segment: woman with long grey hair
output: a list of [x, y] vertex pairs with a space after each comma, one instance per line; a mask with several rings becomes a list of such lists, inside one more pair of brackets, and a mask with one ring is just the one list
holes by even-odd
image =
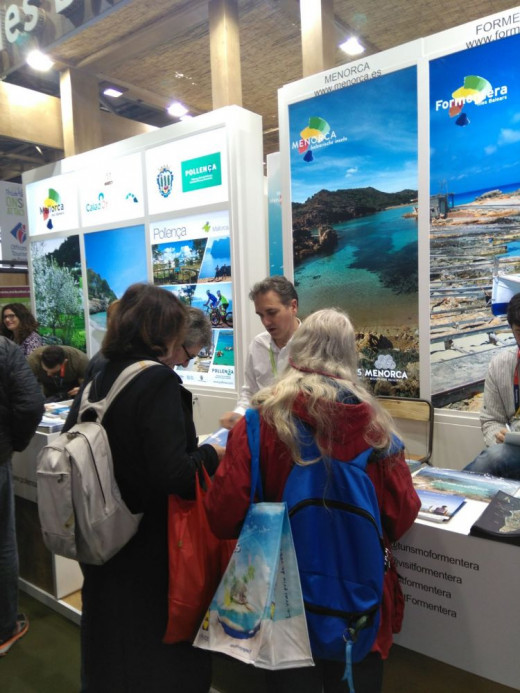
[[[252, 401], [260, 414], [260, 469], [265, 501], [282, 501], [285, 484], [294, 464], [309, 464], [322, 458], [333, 458], [347, 464], [367, 449], [372, 449], [367, 466], [367, 473], [374, 486], [380, 512], [386, 549], [412, 525], [420, 506], [404, 457], [402, 444], [396, 442], [392, 420], [360, 381], [357, 374], [357, 356], [354, 329], [347, 315], [336, 308], [316, 311], [305, 319], [291, 340], [289, 365], [275, 385], [258, 392]], [[207, 499], [208, 516], [213, 529], [221, 537], [237, 537], [249, 506], [251, 457], [248, 443], [245, 417], [230, 432], [225, 455], [217, 471]], [[385, 574], [379, 630], [371, 652], [352, 668], [356, 693], [377, 693], [382, 687], [383, 660], [389, 655], [393, 632], [398, 632], [402, 618], [403, 600], [395, 568], [392, 563]], [[316, 667], [287, 670], [267, 673], [270, 691], [309, 693], [348, 693], [348, 683], [342, 680], [344, 663], [315, 657]], [[298, 428], [302, 424], [312, 435], [321, 455], [315, 460], [304, 462], [300, 451]]]

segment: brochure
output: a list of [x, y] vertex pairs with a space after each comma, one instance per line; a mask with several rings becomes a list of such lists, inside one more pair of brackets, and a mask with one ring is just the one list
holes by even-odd
[[458, 495], [421, 490], [417, 490], [421, 503], [421, 507], [418, 516], [422, 519], [437, 522], [447, 522], [464, 504], [466, 499]]
[[424, 467], [413, 475], [413, 482], [416, 490], [425, 490], [462, 495], [467, 499], [490, 502], [497, 492], [501, 490], [511, 495], [516, 495], [520, 490], [520, 481], [500, 478], [487, 475], [449, 469], [432, 467]]
[[229, 430], [224, 428], [221, 428], [216, 431], [208, 436], [207, 438], [203, 440], [203, 444], [214, 444], [219, 445], [224, 447], [226, 446]]
[[500, 541], [513, 544], [520, 545], [520, 498], [512, 496], [499, 490], [480, 517], [473, 525], [470, 530], [470, 534], [476, 536]]
[[63, 419], [58, 416], [50, 416], [44, 415], [37, 428], [38, 431], [46, 434], [61, 431], [65, 422]]

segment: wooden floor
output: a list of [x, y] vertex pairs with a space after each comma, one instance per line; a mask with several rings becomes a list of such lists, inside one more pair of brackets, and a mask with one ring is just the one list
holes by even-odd
[[[25, 612], [30, 620], [30, 629], [27, 635], [14, 646], [7, 656], [0, 660], [0, 693], [79, 693], [80, 659], [79, 626], [22, 592], [20, 596], [20, 610]], [[390, 657], [385, 666], [384, 693], [510, 693], [517, 690], [494, 683], [398, 646], [394, 646]], [[262, 680], [262, 672], [227, 658], [219, 658], [214, 661], [213, 693], [266, 693]], [[173, 688], [171, 693], [184, 693]]]

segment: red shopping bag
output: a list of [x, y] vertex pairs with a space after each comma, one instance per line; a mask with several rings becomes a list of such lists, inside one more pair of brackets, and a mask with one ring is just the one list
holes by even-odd
[[[196, 479], [196, 500], [186, 500], [174, 495], [169, 495], [168, 523], [169, 581], [167, 629], [163, 638], [164, 643], [171, 644], [183, 641], [192, 641], [207, 610], [236, 545], [236, 540], [220, 540], [213, 533], [208, 522], [203, 500], [206, 491], [202, 487], [199, 473]], [[211, 480], [206, 470], [202, 468], [203, 483], [208, 490]]]

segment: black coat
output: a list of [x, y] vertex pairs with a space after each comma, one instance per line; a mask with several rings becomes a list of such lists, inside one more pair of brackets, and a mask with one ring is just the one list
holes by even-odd
[[5, 462], [10, 458], [13, 451], [22, 451], [29, 443], [41, 419], [44, 409], [44, 399], [40, 387], [21, 350], [16, 344], [7, 338], [2, 336], [0, 340], [0, 464]]
[[[120, 393], [106, 414], [103, 422], [107, 432], [114, 462], [114, 472], [124, 500], [132, 511], [144, 513], [137, 533], [127, 545], [103, 566], [83, 565], [82, 663], [89, 689], [98, 693], [143, 693], [158, 693], [173, 691], [188, 693], [207, 693], [211, 679], [209, 654], [185, 644], [167, 646], [162, 644], [167, 619], [168, 585], [167, 514], [168, 495], [172, 493], [186, 497], [193, 495], [196, 469], [203, 463], [211, 475], [218, 465], [218, 456], [210, 445], [198, 446], [192, 417], [191, 394], [183, 388], [177, 373], [162, 364], [144, 370]], [[117, 376], [132, 361], [110, 362], [95, 377], [91, 399], [102, 399]], [[68, 418], [66, 428], [75, 422]]]

